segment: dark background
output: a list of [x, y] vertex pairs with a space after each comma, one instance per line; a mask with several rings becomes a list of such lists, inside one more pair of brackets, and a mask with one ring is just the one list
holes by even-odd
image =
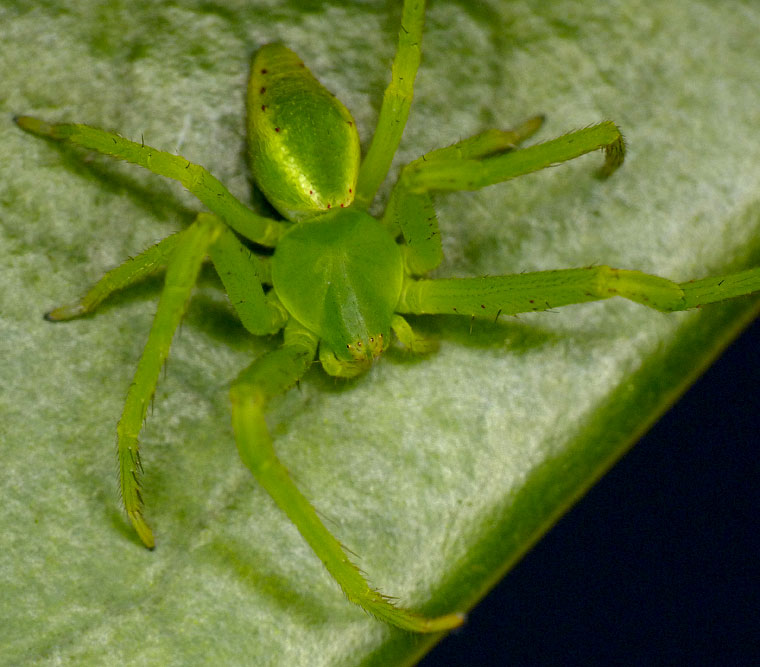
[[760, 449], [760, 320], [751, 326], [623, 459], [579, 502], [472, 612], [467, 625], [441, 642], [420, 664], [424, 667], [511, 665], [631, 665], [682, 664], [733, 665], [760, 664]]

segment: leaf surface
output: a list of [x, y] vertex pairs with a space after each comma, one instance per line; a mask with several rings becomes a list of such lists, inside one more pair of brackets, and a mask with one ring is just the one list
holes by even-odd
[[[349, 604], [300, 537], [240, 464], [233, 443], [227, 403], [227, 385], [252, 358], [277, 345], [277, 339], [253, 339], [236, 323], [211, 271], [205, 273], [178, 338], [142, 437], [147, 514], [158, 539], [154, 553], [141, 548], [119, 509], [114, 458], [115, 424], [154, 312], [161, 280], [151, 280], [112, 299], [94, 316], [57, 326], [41, 320], [43, 311], [72, 299], [113, 265], [187, 223], [200, 206], [177, 186], [126, 165], [65, 151], [23, 134], [10, 121], [15, 113], [103, 126], [205, 165], [242, 200], [252, 200], [245, 163], [244, 104], [249, 58], [262, 42], [281, 41], [294, 49], [355, 116], [366, 149], [389, 73], [400, 11], [393, 3], [240, 2], [114, 3], [78, 2], [2, 3], [0, 170], [0, 359], [0, 414], [2, 522], [0, 660], [6, 664], [158, 664], [383, 665], [412, 663], [434, 641], [389, 629]], [[330, 526], [381, 590], [431, 614], [467, 608], [607, 469], [758, 309], [752, 298], [684, 314], [664, 315], [616, 299], [484, 325], [450, 317], [416, 319], [412, 324], [441, 341], [439, 353], [420, 360], [392, 350], [365, 378], [337, 384], [314, 368], [299, 388], [273, 404], [270, 424], [282, 459]], [[760, 263], [760, 143], [751, 141], [759, 124], [760, 7], [748, 2], [596, 3], [440, 2], [429, 9], [415, 101], [394, 169], [422, 153], [493, 126], [509, 126], [541, 111], [549, 116], [540, 140], [605, 119], [618, 121], [630, 146], [626, 165], [606, 183], [592, 177], [600, 155], [480, 191], [436, 197], [446, 259], [437, 276], [470, 276], [607, 263], [684, 280]]]

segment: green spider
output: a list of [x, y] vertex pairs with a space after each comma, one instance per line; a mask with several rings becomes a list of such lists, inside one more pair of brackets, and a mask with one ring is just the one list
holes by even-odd
[[[15, 119], [27, 132], [129, 161], [180, 182], [207, 207], [188, 228], [169, 237], [103, 276], [79, 301], [51, 310], [45, 318], [57, 322], [90, 313], [111, 293], [165, 267], [165, 284], [146, 345], [117, 427], [121, 493], [128, 517], [147, 548], [155, 546], [152, 533], [143, 517], [138, 436], [170, 346], [205, 258], [211, 259], [243, 325], [255, 336], [283, 331], [283, 346], [256, 360], [235, 379], [230, 392], [235, 439], [242, 460], [302, 534], [351, 601], [388, 623], [413, 631], [434, 632], [453, 628], [464, 620], [459, 612], [429, 619], [395, 605], [371, 588], [277, 459], [264, 417], [268, 400], [294, 386], [317, 357], [328, 375], [351, 378], [365, 371], [391, 343], [392, 335], [413, 352], [429, 352], [433, 344], [413, 331], [403, 314], [452, 314], [488, 319], [620, 296], [662, 311], [683, 310], [760, 290], [760, 269], [679, 284], [656, 276], [604, 266], [480, 278], [430, 280], [421, 277], [442, 262], [441, 243], [431, 197], [433, 192], [479, 189], [601, 149], [606, 153], [601, 175], [608, 176], [624, 161], [624, 142], [615, 124], [609, 121], [518, 151], [517, 147], [542, 125], [538, 116], [509, 131], [489, 130], [421, 157], [402, 168], [381, 219], [366, 212], [388, 171], [408, 117], [420, 55], [424, 10], [423, 0], [405, 0], [396, 56], [370, 148], [362, 161], [356, 125], [347, 109], [318, 82], [295, 54], [277, 43], [262, 47], [254, 57], [248, 92], [248, 127], [250, 162], [256, 184], [286, 220], [262, 217], [238, 201], [209, 172], [185, 159], [86, 125], [50, 124], [24, 115]], [[251, 245], [275, 249], [259, 256], [250, 250]]]

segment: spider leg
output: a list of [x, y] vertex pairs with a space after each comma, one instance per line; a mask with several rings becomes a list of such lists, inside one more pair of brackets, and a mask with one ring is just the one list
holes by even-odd
[[413, 275], [422, 275], [439, 265], [443, 257], [438, 224], [430, 193], [415, 188], [415, 178], [420, 169], [425, 169], [427, 164], [434, 162], [448, 163], [471, 160], [480, 160], [514, 151], [517, 145], [534, 134], [541, 127], [543, 116], [534, 116], [512, 130], [491, 129], [465, 139], [450, 146], [432, 151], [405, 166], [401, 171], [399, 178], [392, 191], [382, 220], [390, 229], [400, 231], [404, 237], [404, 257], [407, 271]]
[[625, 148], [623, 138], [614, 122], [607, 121], [593, 126], [572, 132], [552, 140], [525, 148], [486, 156], [480, 159], [437, 159], [409, 164], [407, 177], [409, 190], [416, 192], [475, 190], [549, 167], [600, 149], [605, 151], [605, 161], [599, 173], [603, 178], [610, 175], [623, 163]]
[[404, 286], [397, 311], [401, 313], [428, 314], [459, 314], [474, 317], [495, 319], [502, 315], [545, 310], [572, 304], [606, 299], [615, 296], [620, 296], [654, 309], [666, 312], [684, 310], [748, 294], [760, 290], [760, 267], [732, 274], [681, 283], [637, 271], [614, 269], [605, 265], [587, 268], [547, 271], [499, 276], [456, 279], [424, 280], [408, 280]]
[[535, 134], [540, 128], [544, 121], [544, 115], [537, 115], [528, 119], [518, 126], [506, 130], [492, 129], [486, 130], [449, 146], [430, 151], [410, 164], [441, 160], [457, 159], [461, 160], [480, 159], [513, 151], [523, 142]]
[[268, 267], [237, 239], [235, 234], [226, 226], [222, 226], [219, 237], [209, 249], [211, 259], [233, 306], [246, 329], [254, 335], [265, 335], [277, 332], [285, 325], [289, 315], [272, 290], [265, 294], [261, 284], [267, 281], [266, 271]]
[[[189, 228], [171, 237], [172, 243], [162, 242], [131, 261], [141, 267], [156, 266], [146, 260], [160, 254], [155, 248], [161, 248], [160, 257], [166, 265], [165, 283], [150, 333], [127, 397], [117, 432], [117, 444], [122, 498], [129, 518], [145, 545], [152, 549], [154, 542], [152, 534], [143, 517], [139, 477], [141, 473], [138, 436], [158, 380], [160, 370], [167, 357], [174, 333], [185, 312], [190, 294], [205, 256], [209, 254], [237, 313], [245, 327], [254, 334], [270, 334], [282, 328], [289, 315], [275, 297], [263, 294], [260, 277], [264, 272], [259, 262], [224, 223], [213, 214], [201, 213]], [[131, 276], [125, 276], [118, 286], [123, 286], [127, 278], [141, 273], [133, 270]], [[128, 263], [114, 271], [122, 270]], [[116, 282], [109, 279], [108, 284]]]
[[[288, 318], [287, 312], [271, 290], [266, 296], [261, 283], [272, 284], [268, 265], [242, 244], [231, 230], [218, 220], [219, 238], [209, 247], [209, 253], [232, 304], [243, 324], [253, 335], [267, 335], [280, 330]], [[181, 243], [186, 230], [171, 235], [108, 272], [77, 301], [56, 308], [45, 314], [45, 318], [50, 321], [64, 321], [91, 313], [111, 294], [165, 268], [176, 246]]]
[[415, 354], [422, 355], [428, 354], [435, 351], [438, 346], [438, 342], [433, 339], [427, 338], [415, 332], [406, 320], [396, 313], [392, 318], [391, 327], [394, 333], [401, 343], [411, 352]]
[[258, 215], [233, 197], [226, 187], [205, 169], [179, 156], [150, 147], [141, 143], [136, 143], [112, 133], [85, 125], [75, 124], [50, 124], [30, 116], [19, 116], [14, 119], [20, 128], [35, 135], [72, 144], [141, 166], [157, 174], [177, 180], [211, 210], [244, 237], [265, 246], [273, 246], [286, 228], [283, 223]]
[[404, 0], [398, 45], [392, 67], [391, 81], [384, 94], [376, 128], [369, 148], [360, 168], [356, 189], [355, 204], [365, 209], [370, 204], [378, 188], [386, 177], [406, 124], [413, 95], [413, 85], [420, 62], [422, 34], [425, 4], [424, 0]]
[[760, 268], [756, 267], [747, 270], [721, 276], [712, 276], [704, 279], [688, 281], [678, 285], [684, 291], [684, 309], [697, 307], [707, 304], [747, 295], [760, 290]]
[[58, 307], [45, 314], [45, 319], [52, 321], [62, 321], [72, 319], [92, 312], [111, 294], [132, 284], [164, 268], [168, 262], [177, 245], [182, 242], [182, 237], [186, 230], [172, 235], [164, 239], [133, 258], [129, 258], [119, 266], [109, 271], [82, 296], [78, 301]]
[[233, 427], [240, 456], [254, 476], [293, 523], [341, 587], [348, 599], [379, 618], [400, 627], [417, 632], [436, 632], [458, 626], [463, 620], [461, 615], [452, 614], [435, 618], [425, 618], [394, 605], [381, 594], [371, 588], [339, 542], [326, 528], [313, 507], [294, 483], [287, 470], [277, 457], [265, 420], [265, 410], [269, 399], [292, 387], [305, 373], [314, 359], [318, 342], [317, 337], [292, 321], [285, 328], [284, 343], [282, 347], [256, 360], [238, 376], [230, 391]]
[[183, 316], [201, 265], [209, 247], [219, 235], [222, 226], [213, 215], [202, 213], [190, 227], [183, 232], [171, 255], [167, 265], [165, 283], [149, 335], [126, 399], [121, 418], [117, 427], [117, 445], [122, 498], [128, 517], [145, 545], [151, 549], [154, 545], [153, 534], [143, 518], [143, 502], [141, 494], [139, 477], [142, 471], [140, 462], [138, 436], [157, 383], [160, 371], [167, 357], [175, 331]]

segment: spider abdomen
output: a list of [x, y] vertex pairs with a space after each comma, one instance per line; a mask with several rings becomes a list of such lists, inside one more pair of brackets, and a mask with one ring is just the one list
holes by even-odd
[[333, 208], [347, 207], [353, 202], [360, 159], [359, 137], [352, 116], [340, 101], [322, 86], [294, 52], [279, 44], [268, 44], [259, 49], [253, 61], [248, 96], [248, 127], [250, 162], [255, 182], [273, 206], [289, 220], [296, 221], [313, 217]]

